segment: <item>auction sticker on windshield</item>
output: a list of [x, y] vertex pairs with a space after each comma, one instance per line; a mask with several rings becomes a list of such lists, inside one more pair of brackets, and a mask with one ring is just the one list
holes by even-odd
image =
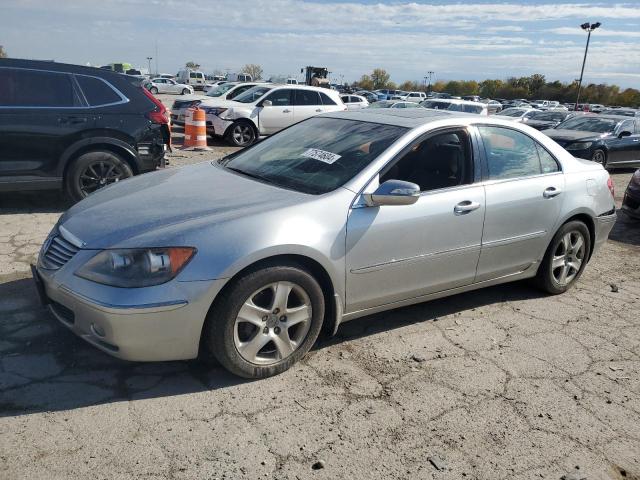
[[310, 148], [301, 154], [302, 156], [310, 158], [321, 161], [328, 164], [332, 164], [342, 157], [340, 155], [318, 149]]

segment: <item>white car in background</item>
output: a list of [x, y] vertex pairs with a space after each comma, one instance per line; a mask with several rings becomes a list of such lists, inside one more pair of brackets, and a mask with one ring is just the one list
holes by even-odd
[[450, 98], [452, 99], [433, 99], [425, 100], [419, 104], [425, 108], [470, 113], [482, 115], [488, 115], [489, 113], [487, 104], [479, 102]]
[[220, 80], [218, 81], [214, 81], [210, 83], [206, 83], [203, 88], [203, 92], [207, 92], [221, 85], [228, 83], [231, 83], [226, 80]]
[[352, 94], [348, 95], [345, 94], [340, 96], [341, 99], [346, 106], [348, 110], [356, 110], [369, 107], [369, 102], [365, 97], [357, 95]]
[[154, 94], [162, 93], [165, 94], [173, 94], [188, 95], [194, 93], [194, 89], [189, 85], [178, 83], [176, 81], [165, 78], [157, 77], [150, 80], [147, 85], [149, 91]]
[[425, 92], [406, 92], [406, 95], [401, 96], [400, 99], [406, 101], [414, 102], [415, 103], [419, 103], [427, 99]]
[[173, 123], [180, 124], [184, 124], [186, 112], [189, 108], [209, 106], [213, 106], [222, 101], [227, 100], [231, 100], [245, 91], [258, 85], [267, 85], [266, 83], [254, 82], [240, 83], [242, 82], [223, 82], [209, 91], [204, 95], [198, 94], [185, 97], [175, 101], [171, 109], [171, 118]]
[[534, 108], [515, 107], [513, 108], [508, 108], [504, 110], [498, 115], [495, 116], [502, 119], [509, 120], [521, 123], [525, 123], [532, 117], [536, 114], [542, 111], [542, 110]]
[[347, 110], [337, 91], [316, 87], [296, 85], [279, 85], [267, 84], [253, 87], [232, 100], [221, 101], [214, 107], [204, 107], [207, 117], [208, 131], [216, 136], [223, 137], [232, 145], [242, 147], [249, 146], [261, 136], [270, 135], [301, 121], [323, 113]]

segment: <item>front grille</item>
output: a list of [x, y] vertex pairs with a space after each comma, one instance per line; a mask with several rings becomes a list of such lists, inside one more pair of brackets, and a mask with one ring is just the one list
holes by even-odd
[[79, 250], [79, 248], [63, 238], [60, 234], [56, 234], [52, 239], [44, 254], [44, 259], [48, 268], [53, 269], [58, 269], [65, 265]]
[[640, 206], [640, 202], [636, 200], [627, 194], [626, 194], [623, 200], [623, 205], [624, 205], [634, 210], [639, 208]]
[[75, 324], [75, 315], [73, 311], [66, 307], [54, 301], [51, 301], [50, 307], [58, 317], [65, 322], [69, 324]]

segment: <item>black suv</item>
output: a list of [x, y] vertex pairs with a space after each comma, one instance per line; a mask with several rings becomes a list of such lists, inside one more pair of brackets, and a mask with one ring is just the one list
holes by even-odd
[[170, 142], [168, 114], [164, 106], [141, 86], [138, 78], [95, 68], [50, 62], [13, 59], [0, 59], [0, 191], [30, 190], [63, 188], [76, 201], [108, 184], [164, 166], [164, 154]]

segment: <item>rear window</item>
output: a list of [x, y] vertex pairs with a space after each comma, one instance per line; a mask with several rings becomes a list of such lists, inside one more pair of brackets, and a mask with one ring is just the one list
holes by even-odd
[[327, 95], [323, 92], [319, 92], [322, 102], [323, 105], [337, 105], [335, 101], [334, 101]]
[[[96, 77], [80, 75], [75, 75], [76, 79], [80, 86], [89, 105], [94, 106], [106, 105], [120, 102], [123, 100], [117, 92], [104, 81]], [[165, 83], [167, 81], [163, 79], [159, 79], [156, 81]]]
[[78, 107], [81, 103], [74, 89], [71, 75], [64, 73], [39, 71], [26, 69], [0, 68], [0, 106], [11, 107]]

